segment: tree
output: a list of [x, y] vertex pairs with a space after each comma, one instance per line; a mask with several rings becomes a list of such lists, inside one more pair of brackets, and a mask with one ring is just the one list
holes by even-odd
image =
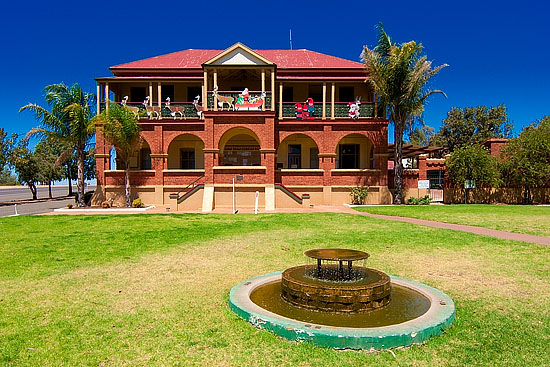
[[512, 127], [507, 116], [505, 105], [500, 105], [495, 107], [491, 107], [481, 106], [461, 108], [452, 107], [443, 121], [442, 127], [432, 140], [434, 145], [447, 147], [451, 153], [460, 147], [472, 145], [478, 145], [490, 138], [507, 138], [511, 137]]
[[489, 152], [485, 147], [479, 145], [463, 146], [455, 150], [446, 161], [446, 169], [448, 176], [452, 183], [459, 187], [465, 187], [466, 180], [473, 183], [476, 188], [497, 186], [499, 183], [499, 177], [498, 164], [496, 158], [492, 157]]
[[19, 182], [28, 186], [32, 194], [33, 200], [37, 200], [37, 192], [36, 185], [40, 180], [40, 162], [37, 156], [32, 151], [28, 149], [28, 140], [23, 139], [14, 148], [10, 157], [10, 164], [14, 169], [16, 171]]
[[34, 154], [40, 163], [40, 171], [39, 178], [42, 183], [48, 182], [49, 196], [50, 200], [52, 197], [51, 185], [52, 181], [56, 181], [62, 179], [62, 171], [58, 164], [56, 164], [59, 156], [62, 154], [63, 148], [54, 142], [50, 142], [49, 139], [44, 139], [39, 141], [35, 148]]
[[389, 111], [389, 119], [394, 125], [395, 157], [395, 187], [394, 204], [402, 204], [403, 173], [402, 152], [404, 131], [413, 118], [420, 117], [424, 110], [424, 104], [428, 97], [435, 93], [445, 94], [439, 90], [427, 90], [426, 85], [428, 80], [439, 72], [446, 64], [433, 68], [426, 56], [421, 56], [422, 45], [412, 41], [398, 45], [391, 40], [380, 22], [377, 26], [379, 34], [378, 44], [374, 49], [370, 49], [365, 45], [362, 56], [368, 76], [367, 81], [372, 84], [382, 103]]
[[532, 192], [533, 188], [542, 187], [546, 186], [550, 184], [550, 116], [546, 116], [541, 120], [536, 121], [524, 129], [518, 138], [510, 140], [508, 145], [503, 150], [503, 158], [501, 164], [501, 170], [503, 178], [508, 186], [518, 186], [523, 188], [524, 202], [530, 204], [533, 202]]
[[0, 128], [0, 171], [3, 171], [4, 167], [9, 163], [9, 158], [12, 150], [17, 139], [17, 134], [13, 134], [8, 138], [6, 133], [3, 128]]
[[83, 92], [80, 86], [76, 83], [69, 87], [62, 83], [49, 85], [45, 89], [45, 100], [51, 107], [51, 112], [35, 104], [28, 104], [19, 110], [29, 110], [35, 114], [36, 119], [41, 121], [42, 127], [33, 129], [28, 133], [28, 137], [35, 135], [52, 138], [59, 143], [68, 147], [59, 158], [60, 162], [66, 159], [75, 151], [77, 158], [77, 172], [78, 206], [85, 206], [84, 197], [84, 161], [86, 148], [95, 132], [90, 127], [93, 107], [95, 103], [95, 95]]
[[141, 138], [140, 134], [141, 128], [134, 113], [130, 111], [127, 107], [112, 103], [108, 110], [93, 118], [92, 121], [104, 138], [114, 146], [117, 157], [123, 164], [125, 168], [125, 192], [126, 206], [131, 207], [131, 197], [129, 173], [130, 169], [130, 155], [141, 145]]
[[409, 143], [415, 145], [423, 145], [425, 146], [429, 145], [434, 135], [434, 128], [433, 128], [425, 124], [412, 130], [409, 134]]

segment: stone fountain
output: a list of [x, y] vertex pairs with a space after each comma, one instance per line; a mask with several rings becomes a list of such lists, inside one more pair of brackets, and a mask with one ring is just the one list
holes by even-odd
[[230, 293], [230, 306], [233, 311], [259, 328], [267, 329], [287, 339], [306, 341], [319, 345], [337, 348], [370, 349], [383, 349], [423, 342], [433, 335], [438, 335], [453, 323], [455, 312], [454, 303], [447, 295], [436, 289], [420, 283], [388, 275], [381, 271], [355, 264], [360, 261], [366, 262], [370, 254], [357, 250], [331, 248], [307, 250], [304, 255], [314, 260], [313, 264], [296, 266], [281, 272], [267, 274], [247, 280], [234, 287]]

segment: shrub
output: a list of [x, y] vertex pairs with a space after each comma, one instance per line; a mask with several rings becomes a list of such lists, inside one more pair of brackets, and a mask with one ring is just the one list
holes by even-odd
[[68, 203], [67, 206], [68, 209], [72, 209], [73, 205], [72, 203]]
[[368, 195], [368, 187], [367, 187], [359, 185], [351, 189], [350, 195], [351, 199], [351, 203], [354, 205], [359, 205], [364, 204], [365, 200]]
[[[84, 202], [86, 206], [90, 206], [92, 197], [94, 193], [94, 191], [86, 191], [84, 195]], [[75, 203], [78, 203], [78, 193], [75, 193]]]
[[410, 197], [407, 201], [406, 204], [409, 205], [428, 205], [431, 203], [431, 199], [428, 194], [423, 197], [421, 198]]
[[103, 201], [101, 205], [102, 208], [110, 208], [111, 206], [109, 202], [107, 201]]
[[132, 207], [136, 208], [140, 208], [144, 207], [144, 204], [140, 198], [136, 198], [138, 199], [133, 200], [132, 205]]

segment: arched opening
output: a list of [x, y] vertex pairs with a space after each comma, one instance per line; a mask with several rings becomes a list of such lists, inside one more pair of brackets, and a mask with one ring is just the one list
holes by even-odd
[[144, 140], [142, 140], [141, 146], [134, 152], [130, 158], [130, 169], [148, 170], [152, 170], [151, 159], [151, 150], [149, 144]]
[[319, 169], [319, 157], [318, 159], [319, 150], [317, 145], [313, 139], [304, 134], [292, 134], [284, 139], [280, 144], [277, 150], [277, 169]]
[[260, 145], [259, 140], [252, 131], [242, 128], [237, 128], [226, 132], [220, 141], [219, 165], [224, 166], [260, 166], [261, 164]]
[[204, 169], [204, 143], [201, 139], [194, 135], [188, 134], [183, 134], [176, 137], [170, 144], [168, 148], [168, 169], [178, 169], [183, 170], [200, 169]]
[[372, 142], [364, 136], [359, 134], [350, 134], [341, 139], [338, 144], [336, 150], [336, 169], [365, 169], [374, 168], [374, 148]]

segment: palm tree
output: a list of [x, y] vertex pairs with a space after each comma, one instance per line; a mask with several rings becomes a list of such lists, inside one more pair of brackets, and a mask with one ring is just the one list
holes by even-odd
[[426, 56], [421, 56], [423, 46], [412, 41], [397, 46], [385, 32], [381, 22], [377, 26], [379, 34], [378, 44], [373, 50], [364, 45], [362, 56], [368, 76], [367, 81], [372, 84], [381, 101], [382, 105], [387, 107], [389, 111], [389, 119], [394, 125], [395, 157], [395, 187], [394, 204], [402, 204], [402, 179], [403, 169], [402, 158], [403, 134], [407, 127], [411, 125], [414, 119], [421, 116], [424, 110], [424, 103], [429, 96], [435, 93], [445, 94], [439, 90], [430, 90], [426, 88], [427, 81], [448, 64], [446, 64], [433, 68]]
[[69, 87], [62, 83], [45, 86], [45, 100], [51, 107], [51, 112], [38, 105], [30, 103], [22, 107], [19, 111], [29, 110], [35, 114], [35, 118], [41, 122], [42, 126], [29, 131], [27, 138], [36, 135], [56, 141], [63, 146], [68, 147], [57, 160], [57, 165], [66, 160], [75, 152], [77, 157], [77, 180], [78, 202], [79, 207], [85, 206], [84, 197], [84, 161], [86, 154], [86, 148], [94, 134], [94, 130], [90, 129], [92, 113], [95, 102], [95, 95], [83, 92], [78, 82]]
[[136, 116], [128, 107], [119, 105], [114, 103], [110, 103], [108, 111], [105, 111], [92, 119], [93, 124], [109, 143], [113, 145], [118, 159], [124, 164], [125, 170], [125, 198], [127, 207], [131, 207], [131, 195], [129, 174], [130, 168], [130, 157], [133, 152], [141, 146], [142, 139], [140, 135], [141, 128], [139, 124]]

